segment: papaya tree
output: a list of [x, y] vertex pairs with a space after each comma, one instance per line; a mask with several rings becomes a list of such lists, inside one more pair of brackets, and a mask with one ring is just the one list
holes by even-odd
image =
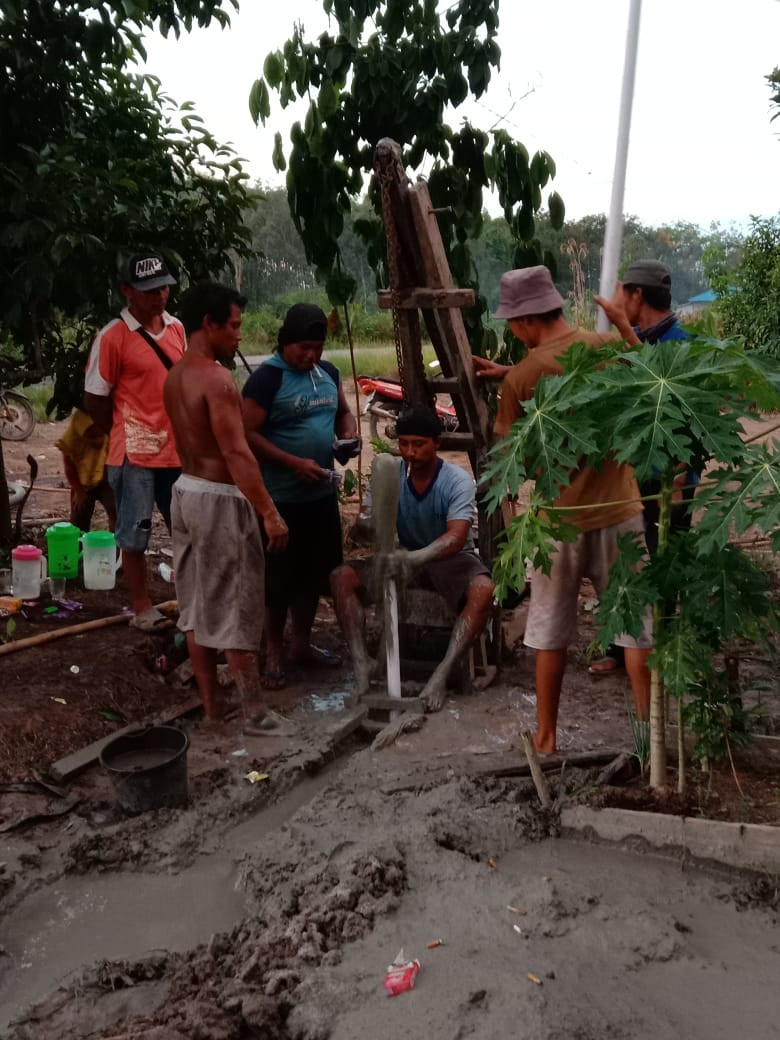
[[[385, 137], [401, 145], [403, 165], [412, 174], [424, 166], [454, 279], [459, 286], [480, 288], [468, 244], [482, 230], [484, 189], [494, 187], [515, 237], [514, 264], [544, 263], [555, 271], [555, 254], [543, 250], [535, 234], [534, 215], [543, 204], [543, 192], [555, 174], [555, 162], [545, 150], [532, 155], [501, 128], [486, 132], [465, 121], [455, 130], [447, 121], [448, 110], [456, 110], [468, 98], [481, 98], [501, 60], [497, 42], [498, 4], [495, 0], [457, 0], [443, 9], [433, 0], [323, 0], [330, 29], [311, 41], [298, 24], [282, 47], [268, 54], [248, 100], [254, 120], [265, 122], [271, 111], [271, 95], [275, 93], [282, 108], [303, 98], [307, 103], [305, 118], [293, 124], [288, 148], [277, 133], [272, 158], [278, 171], [286, 170], [289, 209], [306, 251], [334, 305], [344, 304], [355, 297], [355, 274], [347, 269], [339, 241], [355, 200], [367, 191], [376, 215], [354, 222], [364, 240], [370, 265], [380, 273], [385, 262], [385, 244], [378, 187], [371, 179], [376, 144]], [[487, 303], [478, 292], [475, 308], [463, 313], [473, 350], [493, 353], [496, 335], [481, 324]], [[561, 196], [552, 191], [546, 199], [552, 223], [559, 228], [565, 216]], [[387, 285], [386, 269], [380, 279]]]
[[[605, 649], [622, 631], [637, 636], [648, 608], [654, 613], [654, 647], [651, 657], [650, 784], [657, 789], [666, 785], [666, 694], [678, 698], [681, 739], [686, 720], [698, 737], [726, 723], [719, 653], [733, 638], [764, 639], [777, 620], [766, 573], [730, 538], [752, 527], [767, 534], [775, 551], [780, 547], [780, 456], [769, 446], [745, 442], [741, 423], [758, 409], [776, 409], [780, 403], [778, 372], [738, 340], [719, 341], [698, 331], [690, 340], [622, 349], [620, 343], [594, 349], [576, 343], [560, 359], [564, 374], [542, 378], [507, 438], [495, 446], [484, 479], [490, 482], [488, 500], [495, 509], [507, 491], [515, 494], [526, 480], [536, 480], [529, 508], [508, 527], [494, 568], [499, 594], [524, 585], [527, 561], [549, 572], [556, 540], [574, 540], [578, 531], [552, 503], [581, 465], [599, 466], [609, 454], [634, 466], [638, 481], [661, 477], [658, 553], [644, 561], [644, 548], [633, 534], [620, 537], [621, 552], [595, 616], [599, 645]], [[699, 472], [710, 463], [693, 502], [698, 518], [689, 532], [670, 532], [671, 505], [680, 465]]]

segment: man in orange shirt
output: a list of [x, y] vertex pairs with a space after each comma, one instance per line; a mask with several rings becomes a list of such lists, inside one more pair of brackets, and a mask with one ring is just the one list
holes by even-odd
[[181, 472], [171, 424], [163, 404], [163, 388], [168, 370], [183, 356], [186, 345], [183, 325], [166, 311], [171, 285], [176, 284], [161, 256], [148, 252], [131, 258], [119, 287], [129, 305], [95, 336], [86, 370], [84, 408], [100, 431], [111, 435], [106, 471], [117, 502], [116, 540], [121, 549], [124, 574], [129, 588], [135, 615], [130, 624], [147, 632], [172, 624], [153, 606], [147, 589], [145, 553], [152, 528], [152, 513], [156, 503], [170, 532], [172, 487]]
[[[609, 571], [618, 556], [617, 537], [625, 531], [643, 535], [642, 506], [632, 468], [608, 458], [599, 471], [587, 466], [578, 470], [553, 505], [573, 509], [566, 519], [581, 531], [575, 542], [557, 542], [550, 576], [536, 569], [531, 576], [531, 597], [524, 642], [536, 650], [535, 671], [537, 706], [536, 748], [542, 753], [555, 752], [558, 708], [568, 646], [575, 636], [579, 587], [583, 577], [588, 577], [599, 595], [607, 585]], [[555, 288], [547, 268], [541, 266], [509, 271], [502, 276], [498, 309], [493, 316], [507, 319], [511, 330], [528, 347], [528, 356], [508, 370], [483, 359], [473, 358], [477, 374], [487, 378], [504, 376], [494, 432], [500, 437], [508, 436], [513, 423], [522, 415], [521, 402], [531, 399], [541, 377], [563, 373], [558, 357], [578, 341], [593, 347], [619, 339], [634, 344], [639, 342], [627, 321], [618, 330], [619, 335], [590, 332], [570, 325], [563, 316], [563, 299]], [[626, 668], [633, 690], [638, 719], [649, 718], [650, 676], [646, 665], [651, 639], [649, 620], [639, 640], [622, 634], [616, 642], [625, 647]], [[599, 299], [611, 319], [617, 320], [615, 307]]]

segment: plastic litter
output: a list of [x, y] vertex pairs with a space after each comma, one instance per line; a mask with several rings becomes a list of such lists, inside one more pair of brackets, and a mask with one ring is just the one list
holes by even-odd
[[69, 671], [70, 669], [71, 674], [76, 675], [80, 674], [80, 668], [76, 665], [71, 665]]
[[164, 562], [160, 562], [158, 569], [159, 573], [163, 580], [170, 583], [174, 581], [174, 572], [170, 565]]
[[231, 757], [242, 757], [246, 756], [248, 752], [246, 748], [240, 748], [231, 752]]
[[12, 596], [0, 596], [0, 616], [4, 617], [18, 612], [22, 606], [22, 600]]
[[246, 774], [245, 775], [245, 779], [249, 780], [250, 783], [255, 784], [259, 782], [267, 780], [269, 778], [269, 774], [260, 772], [253, 770]]
[[395, 996], [414, 988], [415, 982], [421, 966], [418, 959], [407, 960], [402, 948], [396, 956], [392, 964], [388, 966], [384, 987], [389, 996]]
[[61, 697], [57, 697], [51, 696], [50, 699], [55, 702], [64, 705], [68, 704], [67, 703], [66, 699]]

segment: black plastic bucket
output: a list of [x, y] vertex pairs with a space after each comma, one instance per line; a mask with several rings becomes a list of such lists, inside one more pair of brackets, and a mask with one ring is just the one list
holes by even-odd
[[183, 731], [171, 726], [158, 725], [121, 735], [108, 743], [100, 753], [99, 760], [112, 779], [119, 805], [129, 813], [138, 813], [157, 808], [180, 806], [188, 801], [187, 762], [188, 737]]

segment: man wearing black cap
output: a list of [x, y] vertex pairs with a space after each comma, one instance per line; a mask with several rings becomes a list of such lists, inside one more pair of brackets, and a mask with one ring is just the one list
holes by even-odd
[[[421, 583], [437, 591], [453, 609], [459, 611], [446, 652], [419, 696], [428, 713], [440, 710], [445, 700], [447, 680], [452, 667], [483, 631], [491, 611], [494, 587], [488, 570], [476, 554], [471, 528], [475, 513], [475, 489], [472, 477], [463, 469], [438, 457], [442, 429], [440, 420], [432, 409], [414, 408], [401, 413], [396, 424], [401, 460], [398, 465], [400, 491], [396, 528], [401, 549], [390, 556], [387, 574], [400, 573], [404, 578], [416, 574]], [[347, 564], [332, 573], [331, 582], [336, 612], [352, 653], [358, 698], [368, 693], [373, 664], [367, 655], [364, 632], [363, 588], [357, 571]]]
[[281, 689], [287, 683], [282, 648], [288, 610], [292, 621], [290, 662], [302, 665], [339, 665], [337, 656], [311, 645], [310, 637], [320, 595], [329, 595], [329, 573], [343, 561], [341, 520], [333, 464], [335, 439], [353, 439], [352, 455], [359, 450], [357, 423], [347, 403], [337, 367], [322, 359], [328, 319], [319, 307], [298, 303], [289, 309], [279, 332], [277, 352], [254, 372], [243, 388], [243, 414], [248, 443], [259, 462], [264, 482], [290, 533], [286, 550], [268, 557], [266, 564], [266, 658], [261, 680], [267, 689]]
[[96, 334], [86, 370], [84, 408], [100, 431], [111, 435], [106, 471], [117, 502], [116, 539], [122, 551], [123, 572], [129, 588], [134, 614], [131, 625], [148, 632], [172, 623], [153, 607], [147, 588], [145, 554], [149, 539], [155, 502], [169, 530], [172, 487], [181, 470], [169, 417], [163, 405], [163, 388], [168, 370], [183, 356], [187, 344], [181, 323], [166, 311], [171, 285], [176, 284], [161, 255], [149, 252], [132, 257], [122, 275], [120, 289], [128, 304], [118, 317]]

